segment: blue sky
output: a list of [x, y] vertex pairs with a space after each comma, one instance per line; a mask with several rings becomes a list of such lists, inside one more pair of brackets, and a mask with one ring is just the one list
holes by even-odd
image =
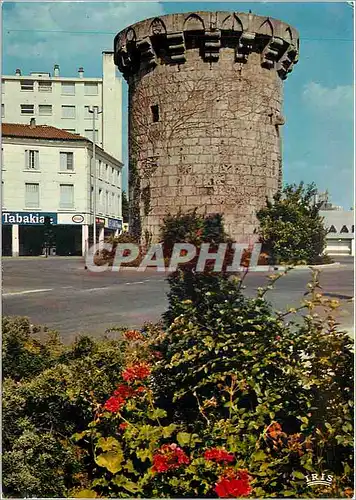
[[[283, 132], [283, 165], [285, 182], [314, 181], [320, 190], [328, 189], [334, 203], [349, 208], [353, 205], [354, 184], [353, 173], [353, 84], [353, 8], [346, 3], [319, 3], [225, 2], [101, 2], [96, 3], [76, 2], [13, 2], [3, 4], [2, 74], [14, 74], [16, 68], [21, 68], [23, 75], [33, 71], [53, 71], [53, 64], [59, 64], [63, 76], [75, 76], [79, 66], [84, 66], [85, 76], [101, 76], [101, 51], [112, 48], [114, 35], [128, 25], [148, 17], [176, 12], [186, 12], [198, 10], [224, 10], [245, 12], [251, 9], [253, 13], [278, 18], [294, 26], [300, 32], [300, 60], [284, 84], [284, 114], [287, 120]], [[127, 120], [124, 116], [124, 161], [127, 166], [127, 148], [126, 144]], [[124, 107], [128, 101], [125, 95]]]

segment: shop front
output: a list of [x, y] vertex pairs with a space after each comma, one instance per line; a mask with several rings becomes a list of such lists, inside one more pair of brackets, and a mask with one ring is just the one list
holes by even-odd
[[43, 212], [3, 212], [2, 217], [2, 232], [3, 238], [2, 255], [23, 256], [37, 256], [44, 255], [48, 237], [48, 227], [46, 230], [45, 219], [48, 216], [50, 223], [50, 242], [49, 255], [70, 256], [79, 256], [83, 255], [88, 229], [88, 215], [83, 214]]
[[45, 244], [45, 218], [48, 217], [54, 230], [57, 224], [57, 214], [52, 212], [2, 212], [2, 222], [4, 242], [2, 252], [3, 255], [21, 256], [37, 256], [42, 254]]

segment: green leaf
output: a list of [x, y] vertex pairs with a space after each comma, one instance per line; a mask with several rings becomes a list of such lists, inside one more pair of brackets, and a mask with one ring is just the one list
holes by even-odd
[[105, 468], [114, 474], [122, 469], [121, 463], [122, 464], [124, 458], [123, 456], [122, 449], [118, 451], [109, 451], [104, 453], [100, 455], [95, 458], [95, 462], [100, 466]]
[[96, 448], [100, 448], [104, 451], [110, 451], [118, 449], [119, 449], [120, 451], [121, 447], [119, 443], [115, 438], [111, 437], [106, 438], [102, 437], [98, 440], [96, 447]]
[[260, 450], [258, 451], [252, 455], [251, 459], [257, 462], [258, 461], [262, 461], [266, 459], [267, 457], [266, 453], [264, 451]]
[[179, 432], [177, 435], [177, 440], [180, 445], [181, 446], [183, 447], [189, 444], [192, 435], [189, 433], [183, 432]]
[[286, 496], [284, 497], [289, 496], [295, 497], [295, 490], [285, 490], [282, 492], [283, 496]]
[[299, 471], [295, 471], [294, 473], [293, 471], [293, 476], [298, 479], [303, 479], [303, 480], [305, 479], [305, 475], [303, 473]]
[[97, 498], [97, 494], [95, 491], [87, 489], [83, 490], [82, 490], [73, 497], [75, 498]]
[[148, 459], [151, 459], [152, 455], [151, 451], [150, 450], [146, 448], [147, 449], [140, 449], [136, 450], [136, 456], [143, 462], [144, 462]]
[[162, 427], [162, 434], [164, 438], [167, 438], [171, 436], [174, 431], [175, 431], [177, 426], [175, 424], [171, 424], [168, 426]]

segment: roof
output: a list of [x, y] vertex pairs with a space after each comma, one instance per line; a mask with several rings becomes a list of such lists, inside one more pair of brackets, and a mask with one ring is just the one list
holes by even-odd
[[77, 135], [71, 133], [51, 126], [43, 125], [39, 125], [31, 126], [28, 124], [2, 123], [2, 137], [9, 137], [28, 138], [39, 139], [78, 141], [85, 141], [90, 142], [87, 138]]

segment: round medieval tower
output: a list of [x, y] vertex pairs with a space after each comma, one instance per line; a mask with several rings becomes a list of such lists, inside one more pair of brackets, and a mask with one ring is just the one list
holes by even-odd
[[282, 176], [280, 127], [284, 122], [281, 112], [282, 104], [282, 82], [298, 60], [299, 43], [297, 30], [280, 21], [251, 14], [224, 12], [199, 12], [195, 13], [168, 15], [139, 22], [118, 33], [114, 41], [115, 63], [129, 84], [129, 156], [130, 196], [133, 209], [131, 223], [137, 226], [140, 219], [142, 237], [158, 241], [160, 226], [166, 214], [198, 208], [200, 213], [222, 213], [227, 231], [236, 242], [246, 243], [255, 238], [254, 231], [257, 225], [256, 212], [277, 190]]

